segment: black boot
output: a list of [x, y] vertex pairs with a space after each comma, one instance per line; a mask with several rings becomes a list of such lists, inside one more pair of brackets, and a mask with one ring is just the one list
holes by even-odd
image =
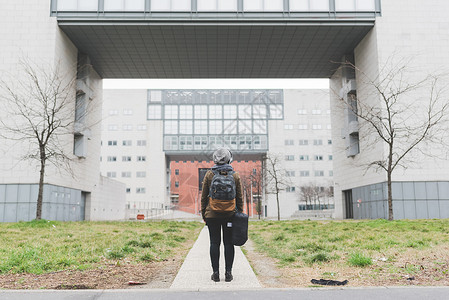
[[229, 282], [233, 280], [233, 276], [231, 272], [232, 271], [226, 271], [225, 274], [225, 281], [228, 282]]
[[211, 280], [213, 280], [215, 282], [219, 282], [220, 280], [219, 276], [219, 272], [218, 271], [214, 271], [212, 275], [211, 276]]

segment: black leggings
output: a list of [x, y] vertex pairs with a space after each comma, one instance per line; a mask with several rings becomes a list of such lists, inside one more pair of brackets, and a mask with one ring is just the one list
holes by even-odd
[[208, 227], [209, 231], [210, 241], [210, 256], [211, 260], [212, 268], [214, 272], [219, 272], [220, 243], [221, 245], [221, 229], [223, 229], [223, 240], [224, 244], [225, 256], [225, 271], [231, 271], [234, 259], [234, 246], [232, 243], [232, 227], [227, 226], [228, 222], [232, 222], [228, 219], [218, 219], [206, 219], [206, 223]]

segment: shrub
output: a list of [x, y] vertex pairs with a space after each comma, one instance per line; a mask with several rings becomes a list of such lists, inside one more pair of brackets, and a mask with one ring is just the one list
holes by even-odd
[[369, 257], [363, 255], [362, 253], [357, 252], [352, 254], [351, 255], [349, 259], [349, 264], [353, 266], [364, 267], [372, 264], [372, 259]]

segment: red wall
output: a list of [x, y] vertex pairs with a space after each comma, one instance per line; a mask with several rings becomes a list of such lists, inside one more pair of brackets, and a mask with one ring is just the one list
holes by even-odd
[[[178, 203], [174, 204], [174, 208], [185, 212], [199, 214], [201, 207], [200, 203], [199, 178], [199, 168], [210, 168], [214, 165], [212, 161], [208, 162], [204, 161], [200, 162], [196, 161], [173, 161], [170, 163], [171, 175], [171, 185], [170, 187], [171, 195], [179, 195]], [[238, 172], [242, 178], [250, 175], [255, 168], [260, 172], [261, 161], [233, 161], [231, 164], [236, 172]], [[250, 211], [250, 216], [256, 215], [256, 204], [253, 200], [253, 207]], [[244, 197], [244, 212], [248, 213], [247, 210], [246, 200]], [[179, 170], [179, 175], [176, 175], [176, 170]], [[179, 182], [179, 187], [176, 187], [176, 182]], [[253, 186], [253, 192], [255, 195], [256, 191]]]

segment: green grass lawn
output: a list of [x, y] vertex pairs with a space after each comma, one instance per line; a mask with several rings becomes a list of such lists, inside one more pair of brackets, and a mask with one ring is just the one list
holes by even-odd
[[276, 259], [281, 267], [285, 266], [303, 267], [333, 263], [342, 266], [364, 267], [372, 265], [376, 259], [385, 262], [394, 262], [403, 253], [409, 250], [414, 250], [418, 252], [430, 249], [449, 246], [449, 219], [441, 220], [408, 220], [388, 221], [384, 220], [344, 221], [282, 221], [278, 222], [272, 221], [250, 222], [249, 235], [255, 243], [258, 250]]
[[179, 222], [171, 221], [149, 222], [61, 222], [41, 220], [37, 221], [14, 223], [0, 223], [0, 274], [11, 273], [27, 273], [38, 274], [69, 269], [84, 270], [94, 268], [100, 264], [109, 263], [114, 263], [118, 264], [123, 261], [130, 263], [141, 263], [168, 259], [174, 256], [178, 249], [195, 240], [200, 229], [204, 225], [198, 222]]

